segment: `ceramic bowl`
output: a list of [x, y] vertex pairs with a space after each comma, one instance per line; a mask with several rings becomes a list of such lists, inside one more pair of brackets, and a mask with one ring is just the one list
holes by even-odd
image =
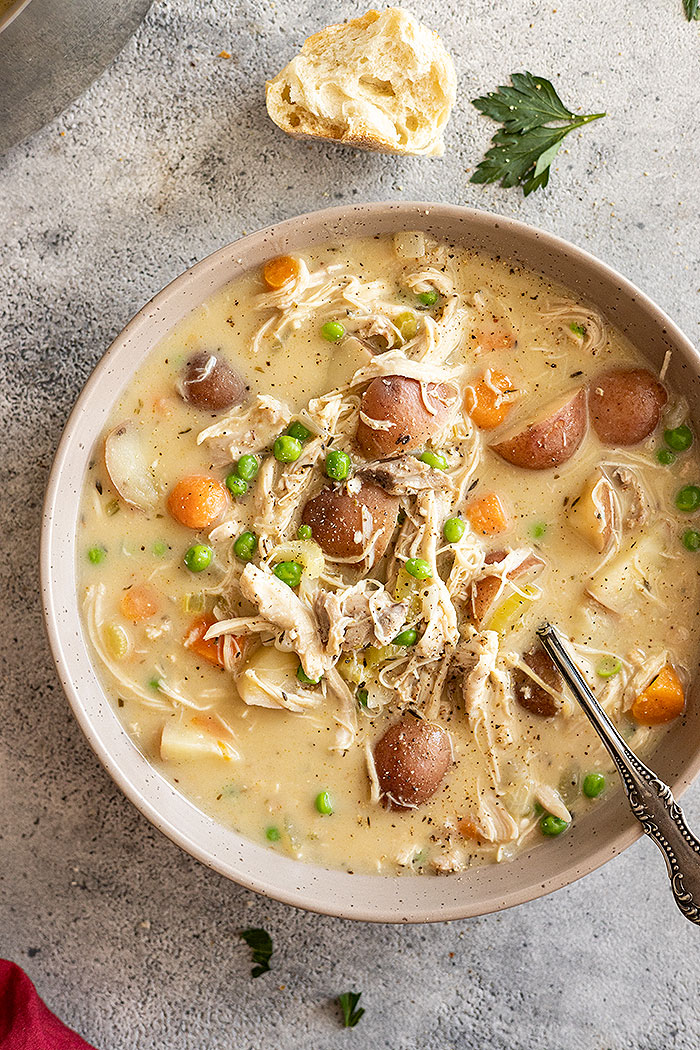
[[[564, 284], [594, 304], [643, 351], [653, 369], [658, 369], [670, 350], [669, 380], [686, 394], [696, 419], [700, 418], [700, 357], [692, 345], [661, 310], [624, 278], [587, 253], [551, 235], [499, 216], [443, 204], [378, 203], [335, 208], [290, 219], [226, 246], [178, 277], [134, 317], [103, 357], [84, 388], [67, 424], [53, 464], [45, 503], [41, 553], [43, 598], [48, 635], [59, 676], [75, 715], [91, 746], [121, 789], [155, 826], [196, 858], [244, 886], [299, 907], [343, 917], [382, 922], [424, 922], [464, 918], [503, 909], [536, 898], [571, 883], [620, 853], [638, 838], [640, 831], [620, 790], [577, 822], [573, 832], [521, 853], [512, 862], [478, 867], [449, 877], [354, 875], [299, 862], [272, 852], [213, 821], [178, 792], [142, 755], [120, 723], [96, 675], [81, 624], [77, 596], [76, 537], [79, 499], [90, 455], [116, 400], [147, 353], [185, 315], [228, 282], [272, 256], [307, 249], [314, 243], [419, 228], [434, 236], [510, 259]], [[700, 770], [700, 709], [697, 682], [685, 717], [674, 725], [653, 756], [653, 765], [678, 796]]]

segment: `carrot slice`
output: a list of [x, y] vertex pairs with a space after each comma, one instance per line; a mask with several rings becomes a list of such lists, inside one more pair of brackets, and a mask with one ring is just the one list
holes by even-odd
[[224, 667], [223, 655], [223, 637], [206, 641], [204, 636], [217, 620], [211, 615], [206, 614], [193, 619], [183, 642], [184, 646], [192, 651], [198, 656], [213, 664]]
[[228, 503], [227, 491], [224, 485], [214, 478], [204, 475], [193, 475], [178, 482], [170, 493], [167, 503], [168, 509], [173, 518], [185, 526], [197, 530], [207, 528], [221, 517]]
[[127, 619], [135, 623], [143, 622], [154, 616], [158, 610], [158, 604], [157, 597], [154, 591], [146, 585], [137, 585], [128, 589], [122, 597], [120, 604], [122, 612]]
[[475, 425], [484, 430], [491, 430], [503, 423], [511, 409], [513, 403], [502, 396], [508, 392], [512, 392], [514, 388], [512, 381], [506, 373], [495, 369], [489, 369], [478, 381], [468, 388], [465, 405], [467, 411]]
[[243, 655], [247, 639], [230, 635], [208, 640], [204, 637], [211, 626], [218, 622], [212, 614], [203, 614], [192, 621], [183, 642], [184, 647], [190, 650], [201, 658], [221, 667], [225, 667], [224, 650], [227, 642], [232, 647], [234, 660]]
[[498, 495], [494, 493], [487, 493], [469, 503], [465, 509], [465, 514], [475, 532], [484, 535], [495, 535], [507, 530], [509, 524], [505, 511]]
[[461, 818], [458, 822], [457, 826], [460, 833], [464, 838], [473, 840], [478, 845], [483, 845], [486, 841], [486, 837], [483, 830], [480, 826], [477, 821], [472, 818], [467, 816]]
[[265, 282], [271, 290], [277, 290], [281, 288], [290, 281], [296, 280], [300, 272], [300, 268], [298, 260], [290, 256], [284, 255], [269, 260], [264, 266], [262, 275]]
[[642, 724], [651, 725], [663, 724], [676, 718], [683, 712], [685, 705], [685, 698], [683, 686], [675, 670], [672, 665], [667, 664], [659, 673], [645, 690], [637, 697], [632, 706], [632, 714], [635, 719]]

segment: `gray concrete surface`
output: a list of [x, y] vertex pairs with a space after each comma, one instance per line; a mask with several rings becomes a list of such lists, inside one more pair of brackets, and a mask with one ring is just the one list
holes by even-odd
[[[314, 916], [260, 899], [198, 865], [154, 831], [113, 786], [81, 737], [55, 679], [41, 627], [36, 560], [42, 490], [62, 425], [83, 382], [110, 340], [139, 306], [183, 268], [243, 232], [307, 209], [349, 199], [431, 199], [463, 202], [522, 218], [584, 245], [639, 283], [697, 340], [700, 335], [700, 249], [698, 201], [700, 158], [700, 27], [683, 21], [680, 0], [557, 0], [494, 4], [491, 0], [413, 0], [412, 9], [440, 30], [459, 68], [459, 103], [448, 130], [444, 160], [397, 159], [289, 141], [267, 120], [262, 87], [312, 29], [363, 10], [348, 0], [308, 0], [288, 5], [257, 0], [157, 0], [142, 28], [110, 69], [59, 120], [0, 160], [0, 333], [3, 446], [1, 469], [0, 952], [25, 967], [52, 1008], [102, 1050], [334, 1049], [393, 1050], [696, 1050], [700, 1043], [697, 985], [700, 933], [681, 918], [672, 904], [661, 859], [646, 841], [577, 885], [515, 911], [473, 921], [423, 928], [370, 927]], [[524, 200], [520, 191], [470, 186], [467, 178], [493, 129], [469, 106], [469, 99], [525, 68], [552, 78], [569, 104], [610, 114], [567, 145], [548, 191]], [[275, 939], [274, 973], [251, 981], [249, 957], [235, 931], [263, 923]], [[350, 987], [362, 990], [367, 1013], [355, 1031], [342, 1032], [331, 998]], [[700, 787], [687, 795], [687, 813], [700, 826]]]

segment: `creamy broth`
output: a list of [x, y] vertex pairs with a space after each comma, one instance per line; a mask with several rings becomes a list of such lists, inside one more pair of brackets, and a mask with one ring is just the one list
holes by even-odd
[[[385, 874], [459, 871], [469, 864], [505, 859], [561, 830], [576, 835], [576, 817], [614, 788], [607, 758], [584, 717], [541, 665], [528, 663], [538, 624], [548, 618], [566, 633], [599, 698], [638, 752], [649, 752], [681, 706], [697, 642], [698, 556], [681, 541], [693, 518], [676, 507], [676, 493], [700, 478], [695, 447], [673, 453], [664, 445], [664, 427], [685, 438], [684, 401], [667, 386], [648, 434], [628, 445], [601, 441], [588, 416], [603, 395], [597, 379], [613, 370], [645, 369], [643, 358], [620, 333], [568, 292], [527, 271], [482, 255], [406, 235], [363, 240], [303, 254], [302, 267], [280, 291], [270, 291], [257, 271], [225, 288], [182, 321], [143, 363], [113, 411], [106, 435], [128, 424], [111, 449], [111, 484], [101, 441], [85, 481], [79, 540], [82, 599], [98, 670], [126, 728], [148, 759], [204, 812], [273, 850], [330, 867]], [[329, 449], [348, 451], [352, 474], [365, 480], [366, 458], [354, 438], [369, 382], [391, 374], [410, 377], [445, 383], [452, 414], [427, 447], [447, 461], [418, 462], [426, 442], [397, 458], [420, 463], [419, 488], [398, 496], [398, 529], [376, 565], [322, 558], [320, 577], [308, 564], [319, 534], [296, 540], [303, 509], [325, 484], [324, 465]], [[390, 644], [348, 645], [336, 660], [319, 605], [319, 590], [339, 600], [364, 577], [371, 593], [401, 606], [401, 631], [416, 629], [413, 645]], [[554, 403], [589, 389], [591, 408], [580, 413], [585, 433], [577, 450], [560, 465], [528, 470], [494, 451]], [[433, 725], [450, 750], [432, 793], [414, 805], [379, 764], [378, 741], [402, 718], [406, 727]], [[251, 588], [268, 583], [279, 562], [295, 561], [306, 568], [294, 592], [315, 627], [324, 674], [317, 686], [297, 679], [296, 668], [305, 657], [300, 640], [251, 598]], [[191, 474], [224, 480], [248, 450], [256, 454], [261, 470], [244, 495], [231, 495], [213, 525], [197, 530], [175, 521], [167, 500], [177, 482]], [[245, 377], [244, 405], [216, 412], [196, 407], [181, 397], [182, 372], [193, 355], [207, 350]], [[302, 477], [296, 462], [276, 462], [272, 441], [299, 418], [309, 432], [299, 464], [317, 452], [298, 495], [283, 488], [285, 477]], [[202, 618], [238, 622], [207, 646], [194, 638], [192, 624]], [[250, 563], [235, 556], [233, 542], [246, 530], [255, 530], [259, 545]], [[209, 566], [194, 572], [182, 560], [193, 543], [214, 551]], [[339, 388], [340, 413], [309, 402]], [[407, 557], [421, 562], [432, 574], [421, 580], [404, 569]], [[265, 432], [272, 403], [259, 397], [277, 399], [286, 411]], [[473, 510], [490, 493], [499, 499], [480, 521]], [[345, 327], [337, 343], [321, 335], [328, 321]], [[338, 605], [329, 604], [331, 633], [339, 628]], [[198, 436], [225, 420], [231, 433]], [[622, 401], [613, 415], [624, 422], [629, 413]], [[292, 540], [299, 545], [279, 554], [279, 543]]]

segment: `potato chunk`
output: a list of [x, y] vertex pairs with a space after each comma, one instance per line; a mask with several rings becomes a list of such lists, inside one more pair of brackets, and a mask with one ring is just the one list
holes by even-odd
[[361, 405], [361, 415], [357, 430], [357, 442], [364, 456], [379, 459], [402, 455], [420, 448], [449, 422], [457, 406], [457, 394], [455, 388], [446, 383], [422, 383], [415, 379], [395, 375], [375, 378], [364, 392]]
[[639, 443], [651, 434], [658, 424], [661, 411], [668, 398], [666, 390], [653, 374], [643, 369], [615, 369], [602, 374], [591, 382], [589, 396], [589, 406], [592, 425], [602, 443], [618, 446], [629, 446]]
[[619, 506], [617, 496], [611, 483], [601, 470], [597, 469], [586, 481], [579, 495], [568, 507], [568, 523], [597, 553], [602, 553], [609, 549], [615, 538], [619, 520]]
[[418, 718], [409, 713], [390, 726], [374, 747], [374, 760], [380, 787], [387, 806], [397, 809], [411, 808], [422, 804], [436, 792], [452, 762], [452, 751], [449, 734], [439, 724]]
[[493, 450], [505, 460], [523, 469], [541, 470], [560, 466], [572, 457], [582, 442], [587, 429], [586, 394], [582, 388], [573, 394], [569, 393], [546, 407], [536, 419], [520, 431], [492, 446]]

